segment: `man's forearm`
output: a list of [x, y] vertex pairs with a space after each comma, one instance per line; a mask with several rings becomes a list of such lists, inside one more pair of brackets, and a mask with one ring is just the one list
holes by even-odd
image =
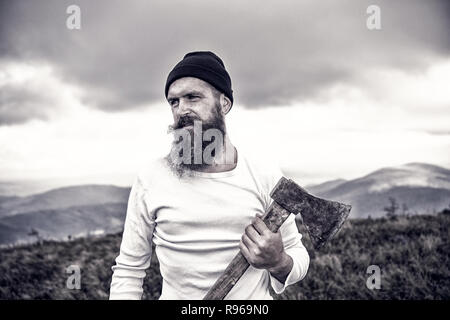
[[268, 269], [268, 270], [272, 276], [282, 283], [285, 283], [287, 277], [291, 271], [293, 266], [293, 261], [291, 257], [285, 252], [283, 252], [283, 256], [278, 265], [272, 268]]

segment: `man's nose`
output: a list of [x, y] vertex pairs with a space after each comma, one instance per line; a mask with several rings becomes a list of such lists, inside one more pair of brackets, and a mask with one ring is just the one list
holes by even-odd
[[191, 106], [189, 102], [185, 101], [185, 99], [180, 99], [179, 102], [178, 111], [180, 116], [185, 115], [192, 113]]

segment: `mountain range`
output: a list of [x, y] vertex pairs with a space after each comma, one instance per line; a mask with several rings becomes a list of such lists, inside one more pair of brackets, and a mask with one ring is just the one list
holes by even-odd
[[330, 181], [321, 184], [305, 187], [309, 192], [319, 197], [351, 204], [352, 208], [350, 218], [380, 217], [386, 214], [384, 208], [390, 205], [389, 197], [394, 198], [399, 207], [396, 213], [403, 214], [411, 214], [432, 213], [450, 207], [450, 170], [438, 166], [422, 163], [410, 163], [401, 166], [384, 168], [375, 171], [365, 176], [348, 181], [342, 179]]
[[[130, 188], [110, 185], [80, 185], [54, 189], [49, 191], [26, 196], [0, 195], [0, 245], [4, 245], [33, 242], [40, 239], [49, 239], [62, 240], [94, 234], [113, 233], [122, 231]], [[400, 166], [380, 169], [360, 178], [349, 180], [340, 179], [304, 187], [312, 194], [319, 197], [351, 204], [352, 208], [350, 218], [382, 217], [387, 213], [383, 209], [390, 204], [389, 197], [394, 198], [398, 206], [397, 214], [420, 214], [438, 212], [450, 206], [450, 170], [438, 166], [422, 163], [410, 163]]]
[[80, 185], [60, 188], [28, 196], [0, 196], [0, 245], [33, 242], [40, 239], [49, 239], [62, 240], [85, 236], [91, 234], [114, 233], [122, 230], [130, 188], [120, 187], [109, 185]]

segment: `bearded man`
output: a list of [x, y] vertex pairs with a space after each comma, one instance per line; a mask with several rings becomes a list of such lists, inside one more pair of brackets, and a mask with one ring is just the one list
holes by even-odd
[[221, 59], [214, 53], [206, 51], [188, 53], [169, 73], [165, 87], [165, 95], [170, 106], [174, 122], [169, 128], [175, 135], [169, 155], [151, 163], [138, 173], [130, 192], [120, 253], [114, 266], [109, 299], [142, 299], [143, 281], [152, 256], [152, 241], [159, 262], [162, 279], [162, 290], [160, 299], [202, 299], [240, 249], [250, 266], [225, 299], [271, 299], [270, 285], [278, 295], [288, 286], [304, 278], [309, 267], [309, 254], [303, 245], [292, 213], [276, 233], [270, 232], [261, 218], [271, 202], [270, 192], [282, 175], [281, 171], [263, 157], [252, 157], [232, 144], [227, 131], [225, 119], [233, 104], [233, 94], [230, 77]]

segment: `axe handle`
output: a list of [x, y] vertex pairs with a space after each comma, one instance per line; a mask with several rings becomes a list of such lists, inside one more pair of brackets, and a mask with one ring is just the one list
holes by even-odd
[[[215, 283], [202, 300], [223, 300], [237, 282], [245, 272], [250, 265], [240, 251], [239, 252], [230, 263], [221, 276]], [[268, 228], [273, 232], [277, 232], [280, 227], [290, 214], [291, 213], [276, 203], [274, 200], [267, 210], [263, 220]]]

